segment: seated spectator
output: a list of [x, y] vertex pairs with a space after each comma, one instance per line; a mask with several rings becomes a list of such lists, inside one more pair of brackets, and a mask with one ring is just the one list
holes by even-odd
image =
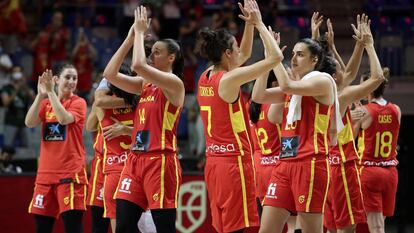
[[5, 85], [9, 83], [9, 72], [12, 67], [12, 61], [9, 55], [4, 51], [3, 46], [2, 40], [0, 40], [0, 88]]
[[18, 44], [17, 36], [24, 37], [27, 33], [27, 27], [25, 18], [20, 7], [19, 0], [4, 0], [0, 2], [0, 38], [5, 39], [4, 43], [8, 53], [14, 53], [16, 48]]
[[13, 67], [11, 75], [11, 82], [7, 85], [2, 88], [1, 93], [1, 98], [6, 110], [4, 124], [4, 135], [6, 135], [4, 142], [4, 146], [12, 147], [16, 145], [16, 141], [19, 140], [22, 147], [27, 147], [28, 143], [28, 140], [26, 132], [26, 128], [24, 122], [26, 113], [28, 109], [29, 103], [34, 99], [34, 95], [33, 91], [28, 88], [21, 67]]
[[49, 38], [50, 48], [49, 52], [53, 70], [57, 70], [68, 60], [67, 50], [70, 44], [70, 32], [67, 27], [63, 25], [63, 13], [58, 11], [53, 14], [51, 23], [46, 27], [45, 32], [49, 33]]
[[16, 165], [13, 165], [12, 158], [15, 154], [15, 150], [14, 148], [5, 146], [2, 150], [0, 156], [0, 174], [4, 173], [17, 174], [15, 173], [19, 174], [22, 173], [22, 168]]

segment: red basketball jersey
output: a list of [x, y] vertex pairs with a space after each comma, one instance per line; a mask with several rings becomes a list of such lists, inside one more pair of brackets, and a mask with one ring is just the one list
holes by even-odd
[[342, 121], [345, 127], [338, 133], [337, 138], [338, 136], [338, 141], [336, 146], [331, 146], [329, 155], [330, 165], [336, 165], [357, 159], [358, 159], [357, 149], [356, 149], [354, 141], [354, 136], [352, 124], [352, 120], [350, 116], [350, 112], [348, 107], [345, 114], [342, 118]]
[[388, 102], [384, 107], [374, 102], [372, 102], [365, 106], [372, 118], [372, 124], [366, 129], [361, 131], [359, 135], [358, 147], [361, 158], [361, 163], [366, 166], [395, 166], [399, 163], [396, 158], [397, 152], [396, 150], [400, 125], [398, 118], [398, 111], [394, 104]]
[[100, 157], [102, 160], [103, 150], [103, 138], [100, 126], [99, 124], [99, 128], [95, 133], [95, 138], [93, 146], [95, 153], [95, 155]]
[[67, 125], [60, 124], [57, 119], [49, 99], [42, 100], [39, 112], [39, 116], [42, 122], [42, 138], [40, 148], [40, 156], [36, 183], [49, 184], [65, 182], [71, 180], [75, 180], [79, 183], [87, 183], [84, 169], [85, 165], [85, 152], [83, 140], [83, 131], [86, 115], [86, 104], [85, 100], [75, 95], [61, 102], [66, 111], [72, 114], [75, 121]]
[[[104, 139], [103, 142], [103, 156], [104, 160], [103, 167], [103, 173], [117, 172], [121, 172], [123, 168], [129, 152], [131, 147], [131, 137], [126, 135], [122, 135], [117, 137], [110, 140]], [[130, 107], [127, 108], [107, 109], [104, 112], [104, 117], [100, 123], [100, 127], [103, 128], [114, 124], [115, 122], [110, 118], [113, 118], [117, 120], [121, 123], [128, 126], [133, 126], [134, 122], [135, 111]]]
[[283, 114], [281, 138], [281, 148], [280, 159], [289, 160], [301, 160], [310, 159], [314, 157], [317, 159], [325, 159], [325, 157], [328, 153], [329, 149], [329, 141], [328, 132], [330, 124], [330, 119], [332, 115], [332, 105], [326, 105], [319, 103], [311, 96], [302, 96], [301, 109], [302, 114], [301, 119], [296, 121], [291, 124], [287, 124], [287, 115], [290, 101], [292, 96], [287, 94], [285, 101], [284, 112]]
[[203, 122], [205, 138], [206, 138], [206, 156], [245, 156], [243, 155], [251, 156], [252, 152], [249, 133], [248, 117], [243, 98], [242, 99], [240, 94], [239, 97], [235, 102], [230, 104], [221, 99], [218, 93], [218, 89], [221, 78], [225, 72], [223, 71], [210, 76], [210, 71], [206, 71], [201, 75], [198, 85], [197, 101], [200, 107], [200, 114]]
[[281, 137], [280, 139], [281, 129], [280, 124], [274, 124], [269, 121], [267, 117], [270, 106], [270, 104], [263, 104], [261, 108], [259, 119], [253, 126], [255, 134], [257, 138], [258, 147], [261, 155], [264, 156], [275, 156], [280, 154], [280, 143]]
[[182, 109], [173, 105], [169, 102], [160, 88], [148, 82], [143, 88], [138, 106], [135, 111], [135, 115], [134, 126], [131, 151], [137, 154], [150, 154], [173, 153], [177, 152], [177, 136], [176, 136], [179, 117]]

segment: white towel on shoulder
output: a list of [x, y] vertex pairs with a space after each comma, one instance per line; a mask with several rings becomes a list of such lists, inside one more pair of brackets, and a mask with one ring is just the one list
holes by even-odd
[[[318, 75], [323, 75], [329, 78], [333, 84], [334, 97], [335, 111], [335, 116], [334, 114], [336, 124], [336, 128], [337, 132], [340, 132], [344, 127], [344, 125], [342, 121], [340, 111], [336, 84], [333, 78], [327, 73], [316, 71], [312, 71], [304, 76], [301, 80], [307, 80]], [[291, 124], [296, 121], [301, 119], [301, 106], [302, 96], [300, 95], [293, 95], [290, 101], [287, 117], [287, 124]]]

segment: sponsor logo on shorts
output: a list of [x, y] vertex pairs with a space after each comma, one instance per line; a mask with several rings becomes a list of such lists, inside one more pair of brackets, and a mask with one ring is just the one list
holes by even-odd
[[384, 167], [393, 166], [397, 166], [398, 164], [397, 160], [390, 160], [388, 161], [364, 161], [364, 166], [375, 166]]
[[35, 201], [35, 202], [33, 206], [34, 207], [43, 209], [44, 207], [43, 203], [44, 197], [44, 195], [38, 194], [37, 196], [36, 194]]
[[277, 184], [275, 183], [270, 183], [267, 190], [266, 197], [266, 198], [277, 199], [276, 192]]
[[121, 187], [119, 191], [120, 192], [126, 193], [130, 194], [132, 192], [128, 191], [130, 190], [130, 186], [132, 182], [132, 179], [128, 178], [124, 178], [121, 183]]
[[300, 195], [298, 198], [299, 203], [302, 204], [304, 203], [305, 199], [305, 195]]
[[235, 151], [235, 147], [234, 144], [223, 144], [219, 145], [212, 143], [206, 146], [206, 153], [210, 152], [211, 153], [216, 153], [220, 152], [222, 153], [229, 152], [233, 152]]
[[260, 159], [260, 164], [263, 165], [275, 165], [279, 159], [279, 156], [262, 156]]
[[128, 155], [126, 151], [120, 155], [114, 155], [108, 156], [107, 163], [109, 165], [111, 165], [119, 163], [124, 163], [127, 159], [127, 157]]
[[158, 193], [155, 193], [153, 196], [153, 200], [156, 201], [160, 200], [159, 199], [159, 197]]
[[64, 197], [64, 199], [63, 200], [65, 205], [68, 205], [69, 203], [69, 197]]

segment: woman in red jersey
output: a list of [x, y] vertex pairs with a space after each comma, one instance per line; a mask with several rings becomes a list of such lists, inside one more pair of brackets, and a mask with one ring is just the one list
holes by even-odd
[[[135, 10], [135, 21], [127, 37], [118, 50], [111, 59], [104, 72], [104, 76], [114, 85], [128, 92], [142, 95], [135, 113], [132, 147], [121, 176], [115, 196], [116, 200], [116, 232], [135, 232], [137, 222], [143, 211], [150, 208], [157, 232], [175, 232], [176, 209], [178, 204], [178, 194], [181, 181], [181, 170], [177, 156], [177, 141], [176, 132], [179, 116], [183, 105], [185, 92], [182, 80], [183, 58], [180, 46], [173, 39], [165, 39], [158, 41], [153, 45], [148, 65], [144, 48], [144, 32], [150, 27], [145, 7], [141, 6]], [[139, 77], [132, 77], [118, 73], [118, 69], [132, 45], [134, 45], [132, 69], [137, 73]]]
[[[363, 107], [365, 110], [366, 114], [357, 124], [357, 128], [362, 130], [359, 134], [358, 145], [361, 169], [361, 180], [364, 199], [364, 206], [367, 213], [367, 222], [371, 233], [381, 233], [385, 232], [385, 218], [393, 215], [395, 207], [395, 201], [398, 182], [398, 174], [396, 166], [398, 165], [397, 154], [397, 144], [401, 118], [401, 110], [397, 105], [385, 100], [383, 96], [387, 83], [387, 79], [374, 91], [368, 97], [369, 103]], [[384, 77], [388, 78], [389, 74], [389, 68], [384, 68]], [[363, 75], [363, 80], [369, 79], [370, 74]], [[374, 74], [374, 70], [372, 70], [372, 75]]]
[[[209, 30], [201, 31], [199, 35], [200, 51], [205, 56], [214, 64], [204, 72], [199, 80], [197, 97], [204, 128], [204, 132], [206, 139], [206, 155], [205, 178], [208, 192], [214, 227], [218, 232], [242, 232], [247, 228], [258, 226], [259, 222], [255, 197], [255, 178], [248, 122], [248, 117], [243, 99], [240, 95], [240, 86], [260, 76], [265, 75], [282, 60], [282, 53], [263, 23], [256, 1], [247, 0], [243, 7], [239, 5], [244, 15], [240, 17], [246, 21], [246, 26], [240, 50], [234, 37], [228, 32], [224, 30], [213, 31]], [[249, 66], [239, 67], [245, 60], [246, 51], [251, 51], [251, 39], [254, 28], [258, 29], [264, 45], [268, 52], [268, 56], [264, 59]]]
[[[291, 213], [296, 213], [303, 232], [322, 232], [322, 217], [329, 181], [329, 165], [326, 157], [328, 153], [328, 132], [332, 111], [339, 112], [339, 107], [332, 108], [336, 97], [336, 86], [331, 76], [335, 71], [336, 66], [333, 58], [325, 55], [323, 48], [316, 41], [309, 39], [301, 39], [294, 47], [291, 62], [293, 79], [290, 77], [281, 63], [274, 70], [280, 87], [262, 90], [271, 96], [274, 103], [284, 103], [284, 110], [281, 131], [281, 148], [280, 159], [273, 170], [265, 198], [260, 232], [282, 232], [284, 225]], [[265, 80], [258, 79], [256, 84], [265, 87], [259, 84]]]
[[[356, 224], [366, 222], [366, 215], [363, 203], [363, 198], [361, 188], [360, 178], [357, 166], [358, 155], [355, 147], [352, 124], [349, 106], [356, 101], [358, 101], [373, 91], [384, 81], [379, 61], [374, 47], [374, 43], [369, 26], [369, 19], [365, 14], [357, 17], [358, 29], [354, 28], [356, 43], [356, 47], [364, 47], [367, 52], [370, 62], [370, 68], [373, 72], [371, 78], [360, 84], [348, 86], [356, 76], [357, 71], [359, 67], [359, 62], [354, 62], [354, 59], [360, 61], [363, 54], [358, 52], [359, 56], [351, 57], [348, 67], [354, 71], [352, 76], [345, 72], [337, 66], [337, 70], [333, 76], [338, 86], [338, 97], [341, 117], [344, 127], [337, 135], [338, 143], [334, 146], [330, 147], [329, 157], [331, 177], [331, 183], [324, 218], [325, 225], [329, 232], [347, 232], [351, 233], [355, 231]], [[332, 25], [328, 21], [328, 31], [332, 31]]]
[[[56, 217], [61, 213], [66, 233], [83, 232], [82, 225], [82, 216], [86, 206], [85, 200], [87, 179], [85, 169], [85, 154], [82, 133], [86, 115], [86, 102], [74, 94], [77, 82], [77, 70], [71, 65], [65, 65], [60, 72], [59, 77], [53, 76], [51, 70], [46, 70], [38, 80], [38, 93], [34, 102], [27, 113], [25, 121], [26, 126], [32, 128], [39, 124], [42, 124], [42, 137], [39, 164], [33, 198], [29, 207], [29, 213], [35, 214], [37, 232], [52, 232], [53, 225]], [[54, 89], [57, 82], [58, 94]]]

